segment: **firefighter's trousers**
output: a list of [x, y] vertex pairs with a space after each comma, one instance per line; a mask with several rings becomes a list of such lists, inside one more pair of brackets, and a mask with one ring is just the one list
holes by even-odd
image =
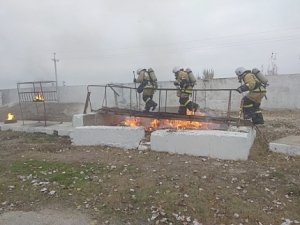
[[193, 102], [188, 98], [190, 97], [183, 96], [179, 98], [179, 102], [180, 104], [179, 108], [178, 113], [182, 115], [186, 115], [187, 113], [187, 109], [191, 110], [189, 111], [194, 111], [194, 112], [198, 110], [199, 105]]
[[153, 96], [154, 95], [147, 95], [143, 94], [143, 100], [145, 103], [145, 107], [144, 111], [147, 112], [149, 112], [151, 107], [152, 107], [152, 111], [155, 110], [155, 109], [157, 105], [157, 103], [156, 103], [152, 100]]
[[250, 99], [246, 96], [244, 96], [242, 102], [243, 100], [243, 111], [244, 119], [252, 119], [253, 124], [263, 124], [264, 122], [263, 116], [260, 107], [261, 103], [259, 102], [254, 101]]

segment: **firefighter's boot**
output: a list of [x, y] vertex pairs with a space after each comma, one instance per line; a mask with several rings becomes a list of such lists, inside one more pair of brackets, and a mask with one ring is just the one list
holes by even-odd
[[150, 110], [150, 108], [146, 107], [145, 108], [143, 111], [143, 112], [148, 113]]
[[199, 106], [197, 103], [193, 103], [193, 111], [196, 112], [198, 110]]
[[155, 104], [157, 105], [152, 99], [151, 97], [146, 96], [144, 97], [143, 98], [144, 102], [145, 100], [145, 108], [143, 112], [149, 112], [151, 107], [152, 107], [152, 112], [153, 110], [153, 108]]
[[260, 124], [264, 124], [264, 121], [263, 116], [261, 112], [256, 112], [254, 116], [252, 117], [252, 121], [254, 125]]
[[180, 106], [179, 105], [178, 114], [182, 115], [186, 115], [187, 108], [184, 106]]
[[157, 105], [157, 103], [156, 103], [152, 100], [151, 99], [152, 103], [152, 109], [150, 110], [154, 111], [156, 109]]
[[186, 108], [190, 110], [191, 111], [196, 112], [199, 106], [198, 104], [191, 101], [186, 105]]

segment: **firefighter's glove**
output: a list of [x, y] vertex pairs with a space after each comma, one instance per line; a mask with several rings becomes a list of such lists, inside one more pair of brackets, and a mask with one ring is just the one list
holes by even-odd
[[235, 89], [240, 93], [242, 93], [249, 90], [249, 87], [248, 86], [244, 84], [245, 85], [241, 85], [239, 88]]
[[182, 80], [180, 83], [180, 88], [182, 89], [186, 88], [187, 84], [187, 81], [186, 80]]
[[236, 89], [237, 92], [242, 93], [242, 91], [240, 87]]
[[135, 84], [137, 82], [136, 78], [134, 78], [133, 81]]

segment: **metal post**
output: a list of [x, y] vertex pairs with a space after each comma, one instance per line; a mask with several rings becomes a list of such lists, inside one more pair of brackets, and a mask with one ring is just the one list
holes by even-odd
[[[54, 62], [55, 76], [56, 90], [57, 95], [58, 93], [58, 78], [57, 71], [57, 67], [56, 63], [59, 62], [59, 59], [56, 59], [56, 54], [54, 51], [53, 55], [54, 53], [54, 58], [52, 59]], [[58, 101], [59, 101], [58, 95], [57, 97]]]
[[[229, 93], [228, 107], [227, 112], [227, 119], [231, 118], [230, 117], [231, 111], [231, 102], [232, 94], [232, 90], [230, 90]], [[228, 122], [229, 124], [229, 119]]]

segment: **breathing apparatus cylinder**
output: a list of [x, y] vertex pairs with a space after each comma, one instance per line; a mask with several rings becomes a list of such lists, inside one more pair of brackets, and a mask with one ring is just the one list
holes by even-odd
[[185, 71], [187, 72], [189, 80], [189, 82], [194, 84], [196, 81], [195, 77], [192, 71], [190, 70], [192, 69], [187, 68]]
[[264, 86], [268, 86], [268, 80], [262, 73], [261, 71], [256, 68], [254, 68], [253, 67], [252, 72], [256, 77]]
[[151, 68], [149, 68], [148, 71], [148, 73], [152, 81], [155, 82], [157, 81], [157, 78], [153, 69]]

